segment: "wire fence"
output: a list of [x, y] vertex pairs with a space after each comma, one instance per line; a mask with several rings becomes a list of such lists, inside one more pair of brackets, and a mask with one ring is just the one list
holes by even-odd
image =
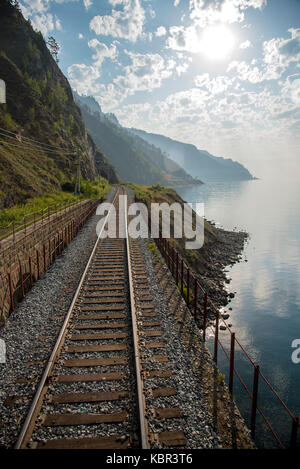
[[52, 204], [40, 210], [35, 211], [24, 215], [20, 221], [13, 221], [5, 225], [0, 225], [0, 250], [1, 248], [1, 241], [11, 236], [12, 236], [12, 241], [15, 242], [18, 232], [23, 231], [24, 237], [31, 228], [35, 229], [39, 222], [43, 223], [50, 220], [53, 215], [59, 213], [57, 212], [62, 212], [66, 213], [70, 208], [75, 206], [83, 202], [75, 199], [57, 204]]
[[[9, 272], [5, 275], [1, 274], [1, 284], [4, 289], [1, 305], [2, 319], [3, 317], [4, 305], [9, 301], [9, 309], [8, 314], [14, 311], [17, 304], [24, 299], [26, 293], [31, 289], [33, 285], [47, 270], [55, 260], [69, 244], [90, 217], [95, 211], [99, 203], [98, 200], [88, 205], [87, 210], [83, 211], [71, 220], [70, 220], [54, 235], [46, 242], [42, 243], [37, 249], [33, 250], [33, 254], [29, 255], [26, 261], [19, 262], [18, 271]], [[17, 275], [18, 280], [13, 283], [13, 279]]]

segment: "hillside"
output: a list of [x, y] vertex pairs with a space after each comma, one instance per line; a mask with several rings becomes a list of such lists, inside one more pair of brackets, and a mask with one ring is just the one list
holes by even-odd
[[134, 135], [120, 125], [116, 117], [112, 114], [104, 114], [99, 105], [93, 97], [83, 97], [74, 92], [74, 96], [77, 103], [80, 107], [85, 124], [96, 144], [100, 146], [123, 180], [140, 184], [151, 184], [160, 183], [166, 186], [174, 186], [178, 184], [200, 184], [202, 181], [197, 181], [183, 170], [178, 164], [170, 159], [159, 149], [138, 136]]
[[173, 161], [179, 164], [190, 174], [194, 177], [199, 177], [203, 182], [216, 181], [250, 180], [254, 179], [248, 170], [241, 164], [228, 158], [218, 157], [212, 155], [206, 151], [200, 150], [193, 145], [180, 142], [158, 134], [153, 134], [140, 130], [131, 128], [132, 134], [137, 135], [145, 140], [149, 143], [159, 148], [169, 156]]
[[34, 31], [29, 21], [25, 20], [17, 7], [12, 6], [8, 0], [2, 0], [0, 6], [0, 78], [6, 82], [7, 97], [6, 104], [0, 104], [0, 207], [6, 207], [18, 203], [23, 203], [26, 198], [42, 195], [47, 191], [60, 190], [62, 184], [71, 180], [75, 172], [79, 154], [81, 161], [82, 178], [93, 179], [99, 174], [112, 182], [119, 182], [119, 177], [102, 152], [94, 143], [86, 131], [80, 111], [74, 100], [70, 85], [50, 53], [41, 34]]

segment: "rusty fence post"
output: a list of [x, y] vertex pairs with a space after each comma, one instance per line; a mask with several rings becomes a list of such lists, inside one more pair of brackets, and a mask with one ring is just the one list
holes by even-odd
[[176, 252], [176, 284], [178, 287], [179, 271], [179, 265], [178, 252]]
[[205, 291], [204, 295], [203, 306], [203, 326], [202, 324], [203, 331], [203, 340], [205, 343], [206, 337], [206, 332], [207, 314], [207, 294]]
[[229, 391], [232, 395], [233, 393], [233, 387], [234, 369], [234, 362], [235, 344], [235, 332], [231, 333], [231, 337], [230, 356], [230, 360], [229, 379]]
[[187, 295], [186, 302], [188, 306], [190, 302], [190, 270], [191, 269], [187, 268]]
[[14, 306], [13, 291], [12, 282], [11, 273], [8, 273], [8, 277], [9, 287], [10, 295], [11, 311], [14, 312]]
[[181, 258], [181, 294], [183, 297], [183, 288], [184, 278], [183, 280], [184, 272], [184, 265], [183, 258]]
[[290, 447], [293, 449], [295, 449], [297, 445], [297, 435], [299, 424], [299, 417], [295, 417], [292, 422], [292, 426], [291, 439]]
[[30, 283], [30, 287], [31, 289], [33, 284], [32, 279], [32, 260], [30, 255], [29, 258], [29, 275]]
[[250, 429], [251, 431], [251, 436], [254, 440], [255, 434], [256, 414], [257, 407], [258, 391], [259, 371], [259, 366], [255, 365], [254, 369], [253, 388], [252, 400], [251, 421]]
[[196, 321], [197, 317], [197, 308], [198, 296], [197, 287], [198, 289], [197, 280], [195, 277], [194, 280], [194, 318]]
[[215, 334], [214, 351], [214, 360], [217, 365], [218, 355], [218, 344], [219, 326], [219, 315], [217, 311], [216, 313], [216, 317]]
[[172, 263], [172, 275], [174, 278], [174, 247], [173, 246], [171, 251], [172, 253], [171, 259]]
[[36, 250], [36, 254], [37, 268], [37, 279], [41, 278], [40, 277], [40, 269], [39, 254], [39, 250]]
[[13, 230], [13, 242], [15, 242], [15, 224], [14, 220], [12, 224]]
[[43, 253], [44, 269], [44, 274], [46, 271], [46, 247], [44, 242], [43, 249]]
[[19, 264], [20, 272], [20, 278], [21, 294], [21, 299], [24, 299], [24, 290], [23, 275], [23, 271], [21, 263]]
[[51, 242], [50, 238], [48, 243], [49, 255], [49, 266], [50, 266], [52, 262], [51, 247]]

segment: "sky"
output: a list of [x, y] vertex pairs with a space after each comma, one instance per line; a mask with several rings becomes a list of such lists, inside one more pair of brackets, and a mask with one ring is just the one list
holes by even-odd
[[104, 112], [113, 112], [123, 126], [137, 128], [167, 136], [186, 143], [190, 143], [217, 156], [223, 156], [241, 162], [258, 178], [299, 178], [300, 166], [300, 0], [23, 0], [19, 2], [25, 17], [30, 19], [34, 28], [41, 31], [45, 39], [53, 35], [60, 45], [59, 65], [73, 88], [80, 94], [94, 96]]

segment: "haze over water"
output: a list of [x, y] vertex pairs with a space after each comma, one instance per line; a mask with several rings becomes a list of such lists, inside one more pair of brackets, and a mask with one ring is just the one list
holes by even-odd
[[[205, 217], [226, 229], [232, 230], [236, 228], [248, 232], [250, 237], [245, 247], [241, 261], [228, 269], [227, 276], [232, 279], [228, 290], [236, 293], [235, 297], [225, 310], [232, 306], [228, 322], [232, 324], [232, 329], [253, 360], [261, 366], [261, 370], [294, 414], [300, 416], [300, 364], [294, 364], [291, 359], [292, 349], [291, 344], [294, 339], [300, 339], [300, 185], [295, 181], [273, 181], [258, 180], [226, 183], [208, 183], [202, 186], [177, 188], [177, 192], [189, 203], [198, 202], [205, 202]], [[285, 442], [289, 441], [291, 428], [290, 419], [270, 393], [266, 391], [266, 387], [261, 379], [258, 404], [270, 419], [281, 437], [285, 436]], [[235, 378], [235, 385], [233, 393], [248, 425], [251, 406], [250, 400]], [[253, 369], [238, 352], [236, 358], [237, 368], [252, 392]], [[273, 446], [275, 441], [261, 424], [262, 419], [257, 417], [257, 440], [260, 446]], [[219, 354], [219, 368], [228, 376], [228, 363], [220, 349]], [[228, 345], [228, 334], [220, 331], [220, 339]]]

